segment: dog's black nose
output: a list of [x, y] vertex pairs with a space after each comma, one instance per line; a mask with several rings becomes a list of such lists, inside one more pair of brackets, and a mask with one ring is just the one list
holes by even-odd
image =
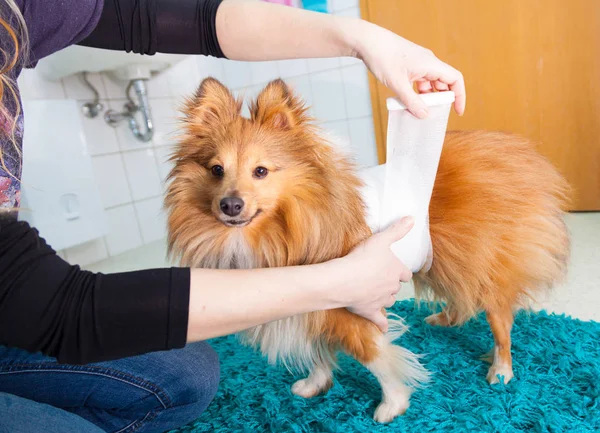
[[220, 202], [220, 207], [221, 211], [227, 215], [232, 217], [236, 216], [240, 214], [244, 206], [244, 201], [237, 197], [225, 197]]

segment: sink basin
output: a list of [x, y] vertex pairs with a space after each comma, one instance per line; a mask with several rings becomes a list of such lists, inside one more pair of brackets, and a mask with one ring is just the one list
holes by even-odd
[[137, 79], [149, 79], [153, 73], [158, 73], [174, 65], [187, 57], [186, 55], [156, 54], [151, 56], [132, 53], [79, 46], [70, 46], [39, 61], [36, 68], [44, 78], [54, 81], [81, 72], [110, 72], [117, 78], [127, 81]]

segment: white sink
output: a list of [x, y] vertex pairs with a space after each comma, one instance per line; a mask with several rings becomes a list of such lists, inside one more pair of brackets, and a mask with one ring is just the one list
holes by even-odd
[[110, 72], [120, 79], [127, 81], [135, 79], [149, 79], [152, 73], [158, 73], [172, 66], [187, 57], [186, 55], [156, 54], [151, 56], [125, 52], [79, 46], [70, 46], [39, 61], [37, 69], [47, 80], [57, 80], [81, 72]]

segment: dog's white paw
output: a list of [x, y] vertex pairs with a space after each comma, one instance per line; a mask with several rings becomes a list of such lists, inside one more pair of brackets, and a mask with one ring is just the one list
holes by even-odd
[[403, 415], [409, 407], [409, 398], [398, 398], [392, 401], [384, 401], [379, 404], [375, 411], [374, 418], [375, 421], [381, 423], [389, 423], [398, 416]]
[[311, 398], [316, 396], [328, 390], [331, 385], [325, 384], [325, 385], [317, 383], [309, 378], [299, 380], [293, 384], [291, 389], [292, 393], [298, 396], [305, 398]]
[[501, 382], [498, 376], [504, 377], [504, 383], [507, 384], [514, 376], [512, 368], [508, 365], [504, 365], [492, 364], [488, 371], [487, 380], [489, 384], [496, 384]]

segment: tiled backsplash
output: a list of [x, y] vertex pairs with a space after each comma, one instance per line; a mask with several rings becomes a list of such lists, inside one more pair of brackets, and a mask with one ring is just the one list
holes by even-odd
[[[312, 113], [324, 129], [334, 134], [351, 146], [359, 163], [364, 166], [376, 165], [377, 161], [367, 71], [361, 62], [349, 58], [294, 60], [271, 62], [248, 63], [196, 56], [190, 56], [169, 70], [148, 82], [149, 98], [156, 130], [152, 143], [143, 143], [135, 139], [125, 124], [114, 129], [106, 124], [101, 116], [91, 119], [82, 116], [85, 136], [106, 214], [109, 230], [109, 236], [60, 252], [72, 264], [87, 265], [161, 239], [166, 236], [165, 217], [162, 208], [163, 182], [169, 171], [168, 155], [176, 126], [177, 106], [196, 89], [202, 78], [213, 76], [234, 90], [235, 94], [253, 98], [271, 79], [282, 77], [312, 108]], [[82, 103], [92, 100], [92, 94], [76, 75], [58, 82], [49, 82], [42, 79], [35, 70], [25, 70], [19, 80], [23, 99], [75, 99]], [[112, 108], [120, 111], [124, 103], [126, 83], [113, 81], [107, 74], [91, 74], [87, 77], [99, 93], [104, 109]], [[332, 0], [331, 11], [347, 16], [359, 16], [358, 0]]]

